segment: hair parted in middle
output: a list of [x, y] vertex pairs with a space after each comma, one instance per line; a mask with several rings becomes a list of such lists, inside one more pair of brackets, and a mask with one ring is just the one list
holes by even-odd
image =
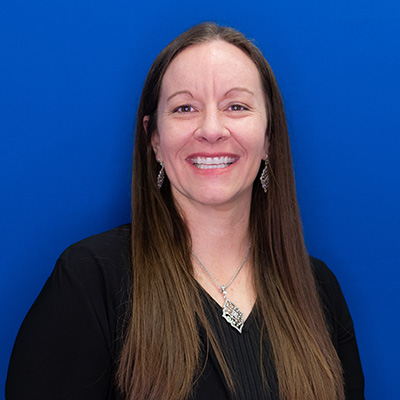
[[[341, 365], [329, 335], [304, 242], [296, 194], [289, 139], [284, 109], [278, 85], [271, 69], [261, 52], [253, 43], [237, 30], [212, 23], [204, 23], [195, 26], [179, 36], [163, 49], [152, 65], [144, 85], [137, 115], [132, 184], [132, 263], [131, 312], [117, 375], [119, 387], [128, 399], [186, 399], [190, 394], [196, 380], [201, 372], [200, 357], [201, 346], [198, 329], [198, 320], [204, 326], [210, 344], [216, 355], [231, 392], [235, 392], [234, 379], [205, 315], [194, 276], [191, 258], [191, 238], [184, 219], [173, 199], [167, 175], [160, 191], [157, 186], [158, 165], [151, 143], [151, 136], [157, 129], [157, 111], [163, 77], [172, 60], [187, 48], [220, 39], [239, 48], [253, 61], [259, 72], [264, 92], [268, 122], [265, 134], [269, 137], [269, 185], [266, 195], [257, 178], [253, 185], [249, 233], [252, 245], [251, 252], [254, 269], [254, 279], [257, 297], [255, 311], [260, 318], [263, 335], [269, 341], [279, 385], [280, 398], [286, 400], [322, 399], [327, 400], [344, 400]], [[144, 117], [148, 117], [147, 130], [143, 125]], [[260, 165], [259, 177], [264, 166]], [[166, 303], [169, 311], [164, 313]]]

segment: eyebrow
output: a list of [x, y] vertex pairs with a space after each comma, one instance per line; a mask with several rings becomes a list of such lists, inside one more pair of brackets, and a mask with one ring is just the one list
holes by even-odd
[[171, 95], [167, 98], [167, 101], [169, 101], [174, 97], [178, 95], [185, 94], [186, 94], [193, 98], [193, 96], [190, 91], [186, 90], [183, 90], [176, 92]]
[[236, 91], [242, 91], [247, 92], [252, 95], [254, 95], [254, 93], [248, 89], [244, 87], [235, 87], [231, 89], [226, 92], [224, 96], [226, 96], [231, 93], [229, 92]]
[[[243, 91], [248, 93], [252, 95], [254, 95], [254, 93], [248, 89], [243, 87], [236, 87], [229, 89], [224, 95], [224, 97], [230, 94], [231, 92], [236, 91]], [[171, 100], [174, 97], [182, 94], [186, 94], [193, 98], [193, 96], [191, 92], [187, 90], [182, 90], [177, 92], [176, 92], [171, 95], [167, 98], [167, 102]]]

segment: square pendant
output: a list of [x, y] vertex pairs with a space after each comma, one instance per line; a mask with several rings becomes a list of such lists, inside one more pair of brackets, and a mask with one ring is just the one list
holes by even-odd
[[236, 329], [241, 333], [244, 323], [244, 315], [242, 311], [233, 303], [230, 300], [226, 299], [223, 308], [223, 313], [222, 315], [230, 325]]

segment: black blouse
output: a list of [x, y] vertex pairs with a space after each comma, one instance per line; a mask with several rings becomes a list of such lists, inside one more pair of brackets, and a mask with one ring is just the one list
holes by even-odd
[[[17, 337], [10, 362], [6, 386], [6, 400], [12, 400], [112, 400], [122, 400], [114, 383], [114, 376], [123, 341], [122, 335], [127, 306], [130, 270], [130, 225], [126, 225], [86, 239], [68, 248], [60, 257], [53, 272], [24, 320]], [[205, 310], [234, 376], [237, 392], [235, 399], [278, 399], [277, 382], [267, 343], [263, 343], [263, 368], [267, 378], [267, 386], [262, 384], [260, 362], [260, 337], [259, 324], [254, 311], [249, 315], [241, 333], [232, 328], [221, 316], [221, 307], [201, 288]], [[312, 259], [316, 280], [333, 342], [344, 367], [346, 400], [364, 400], [364, 381], [352, 321], [338, 282], [330, 270], [320, 260]], [[194, 388], [192, 400], [231, 399], [215, 356], [211, 349], [202, 375]], [[201, 339], [206, 342], [205, 331], [200, 327]]]

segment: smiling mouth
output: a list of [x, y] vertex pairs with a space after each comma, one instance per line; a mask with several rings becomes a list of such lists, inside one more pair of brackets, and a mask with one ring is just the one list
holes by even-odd
[[217, 169], [229, 167], [232, 164], [237, 160], [237, 157], [232, 157], [225, 156], [221, 157], [195, 157], [191, 159], [191, 161], [196, 168], [203, 169]]

